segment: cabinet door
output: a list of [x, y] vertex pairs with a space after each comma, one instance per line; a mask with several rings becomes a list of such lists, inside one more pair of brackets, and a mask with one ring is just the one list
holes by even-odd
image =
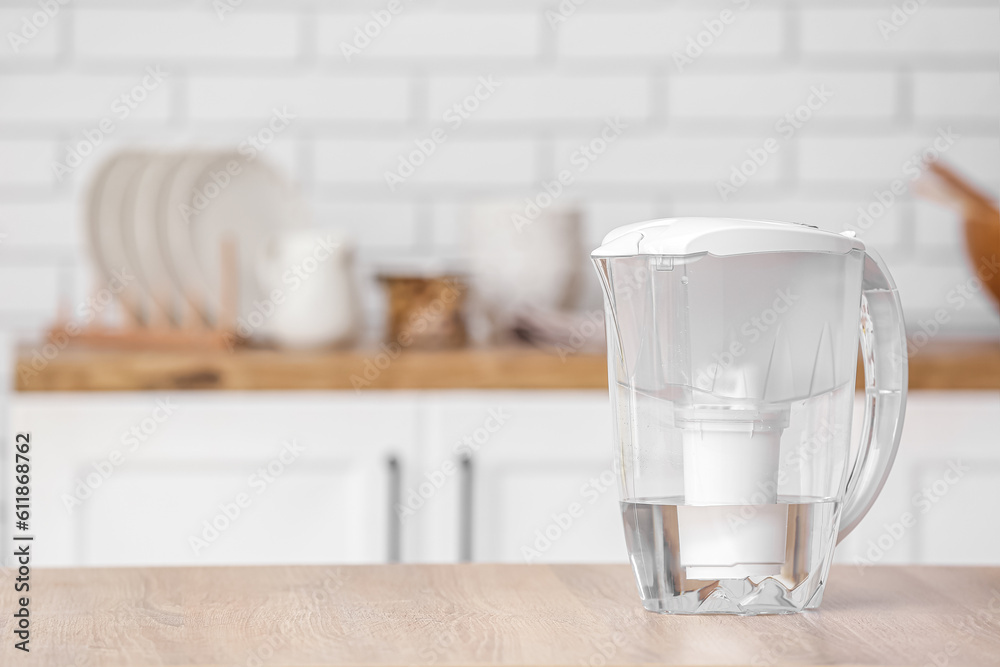
[[186, 393], [17, 396], [12, 413], [14, 428], [32, 432], [34, 457], [35, 532], [45, 545], [38, 562], [45, 565], [146, 565], [383, 562], [398, 554], [398, 524], [390, 517], [398, 483], [390, 457], [405, 458], [412, 446], [415, 418], [413, 401], [405, 396], [338, 393]]
[[[616, 483], [611, 471], [611, 420], [607, 394], [601, 391], [527, 392], [445, 392], [427, 399], [423, 440], [427, 443], [422, 467], [408, 476], [403, 498], [412, 505], [423, 502], [413, 515], [422, 542], [413, 549], [419, 560], [448, 561], [465, 558], [488, 562], [626, 562]], [[463, 468], [462, 459], [468, 457], [469, 465]]]
[[[855, 563], [862, 570], [871, 565], [918, 564], [977, 564], [1000, 565], [1000, 516], [996, 492], [1000, 485], [1000, 397], [996, 391], [914, 391], [909, 394], [904, 429], [896, 460], [885, 487], [869, 513], [853, 533], [838, 547], [836, 561], [843, 563]], [[858, 401], [856, 412], [864, 408]]]

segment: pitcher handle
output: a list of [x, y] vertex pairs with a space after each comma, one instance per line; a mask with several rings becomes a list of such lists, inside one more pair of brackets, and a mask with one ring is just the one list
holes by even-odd
[[860, 344], [865, 376], [865, 416], [858, 455], [848, 481], [842, 513], [838, 543], [844, 539], [861, 521], [874, 503], [886, 480], [896, 455], [904, 418], [908, 380], [907, 349], [903, 316], [897, 288], [882, 259], [873, 251], [867, 249], [863, 274], [860, 327]]

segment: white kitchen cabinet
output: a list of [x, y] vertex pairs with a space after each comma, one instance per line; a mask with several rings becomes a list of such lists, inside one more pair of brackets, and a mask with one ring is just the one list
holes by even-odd
[[[450, 459], [455, 470], [412, 517], [416, 530], [409, 533], [408, 556], [413, 560], [449, 561], [462, 555], [463, 510], [471, 500], [471, 558], [477, 561], [526, 562], [526, 553], [535, 562], [613, 562], [626, 560], [616, 489], [612, 484], [603, 494], [584, 489], [589, 480], [610, 474], [611, 451], [610, 410], [605, 391], [581, 392], [450, 392], [429, 396], [421, 410], [424, 435], [420, 439], [432, 459], [407, 478], [410, 496]], [[993, 391], [912, 391], [909, 395], [906, 421], [897, 459], [889, 480], [868, 516], [837, 550], [835, 558], [840, 563], [925, 564], [1000, 564], [1000, 505], [995, 490], [1000, 487], [1000, 393]], [[482, 428], [491, 414], [502, 410], [508, 421], [473, 452], [471, 497], [463, 497], [459, 461], [463, 440]], [[565, 531], [552, 516], [565, 514], [571, 502], [579, 502], [583, 515]], [[544, 552], [533, 547], [547, 527], [556, 537]], [[861, 395], [856, 399], [854, 439], [858, 438], [864, 405]], [[906, 511], [913, 515], [912, 526], [901, 526]]]
[[[483, 562], [627, 562], [616, 487], [610, 468], [612, 448], [610, 409], [606, 391], [484, 392], [440, 392], [429, 396], [422, 408], [425, 460], [408, 478], [404, 498], [420, 503], [420, 484], [429, 496], [409, 520], [416, 524], [409, 544], [414, 561], [445, 561], [460, 558]], [[438, 475], [448, 461], [454, 474]], [[434, 488], [433, 477], [444, 479], [440, 489]], [[471, 465], [463, 471], [462, 456], [468, 456]]]
[[[431, 397], [422, 409], [425, 446], [434, 459], [408, 481], [412, 492], [449, 458], [458, 463], [457, 443], [483, 427], [491, 412], [503, 408], [509, 419], [472, 454], [472, 497], [463, 499], [461, 473], [452, 474], [414, 516], [416, 525], [409, 555], [415, 560], [451, 560], [462, 553], [462, 510], [471, 499], [471, 557], [478, 561], [524, 562], [528, 553], [536, 562], [624, 562], [625, 550], [617, 504], [617, 489], [612, 486], [590, 505], [582, 486], [609, 471], [611, 455], [610, 410], [605, 392], [454, 392]], [[838, 549], [834, 558], [841, 563], [924, 564], [1000, 564], [1000, 512], [995, 490], [1000, 487], [1000, 393], [993, 391], [914, 391], [909, 394], [907, 417], [897, 459], [889, 480], [868, 516]], [[582, 517], [561, 532], [553, 515], [564, 514], [572, 501], [582, 505]], [[547, 527], [558, 536], [545, 551], [528, 551]], [[855, 439], [864, 414], [861, 395], [855, 405]]]
[[862, 570], [869, 564], [979, 564], [1000, 565], [1000, 462], [1000, 391], [914, 391], [909, 393], [903, 433], [895, 464], [885, 487], [869, 513], [855, 531], [837, 548], [836, 561], [844, 563], [857, 563]]
[[392, 501], [399, 484], [389, 460], [410, 458], [416, 423], [413, 400], [404, 395], [303, 394], [299, 393], [184, 393], [18, 395], [11, 410], [11, 428], [32, 433], [33, 505], [32, 530], [37, 536], [39, 566], [156, 564], [160, 565], [273, 563], [385, 562], [398, 550], [398, 525], [392, 518]]
[[[610, 409], [605, 391], [268, 392], [13, 394], [7, 433], [32, 432], [32, 532], [37, 535], [36, 563], [45, 566], [385, 562], [396, 555], [409, 562], [452, 562], [465, 558], [487, 562], [627, 562], [616, 487], [609, 472], [612, 453]], [[910, 392], [903, 439], [892, 475], [868, 517], [838, 548], [835, 560], [844, 563], [1000, 564], [1000, 500], [1000, 394], [996, 392]], [[292, 441], [303, 451], [280, 462], [284, 443]], [[206, 521], [223, 527], [216, 538], [204, 533]], [[861, 400], [857, 400], [855, 422], [861, 423]], [[240, 493], [247, 505], [234, 515]]]

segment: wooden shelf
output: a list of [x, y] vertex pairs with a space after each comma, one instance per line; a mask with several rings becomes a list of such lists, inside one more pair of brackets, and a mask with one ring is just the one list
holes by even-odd
[[17, 384], [18, 391], [225, 390], [453, 389], [546, 389], [605, 388], [607, 384], [606, 358], [598, 355], [560, 356], [529, 349], [501, 349], [479, 350], [471, 349], [433, 352], [405, 350], [394, 359], [377, 349], [321, 352], [284, 352], [260, 350], [171, 352], [101, 351], [65, 350], [38, 373], [31, 374], [31, 358], [22, 355], [18, 361]]
[[1000, 340], [995, 341], [948, 341], [934, 342], [912, 352], [909, 361], [909, 389], [971, 389], [1000, 390]]
[[[66, 349], [43, 365], [31, 350], [23, 351], [17, 362], [16, 389], [20, 391], [253, 390], [452, 389], [602, 389], [607, 387], [606, 358], [602, 355], [561, 356], [522, 348], [472, 349], [438, 352], [404, 351], [394, 359], [376, 349], [368, 350], [315, 352], [283, 352], [262, 350], [166, 352]], [[1000, 342], [936, 342], [916, 351], [910, 359], [910, 389], [1000, 389]]]

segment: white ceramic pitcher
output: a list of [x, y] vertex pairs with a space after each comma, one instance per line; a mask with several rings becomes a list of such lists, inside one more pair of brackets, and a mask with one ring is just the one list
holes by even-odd
[[262, 328], [264, 337], [283, 347], [303, 348], [350, 344], [355, 340], [360, 328], [360, 310], [353, 272], [354, 246], [343, 232], [312, 229], [282, 232], [267, 239], [261, 248], [257, 264], [257, 272], [262, 294], [273, 307], [269, 313], [265, 312], [266, 322]]

